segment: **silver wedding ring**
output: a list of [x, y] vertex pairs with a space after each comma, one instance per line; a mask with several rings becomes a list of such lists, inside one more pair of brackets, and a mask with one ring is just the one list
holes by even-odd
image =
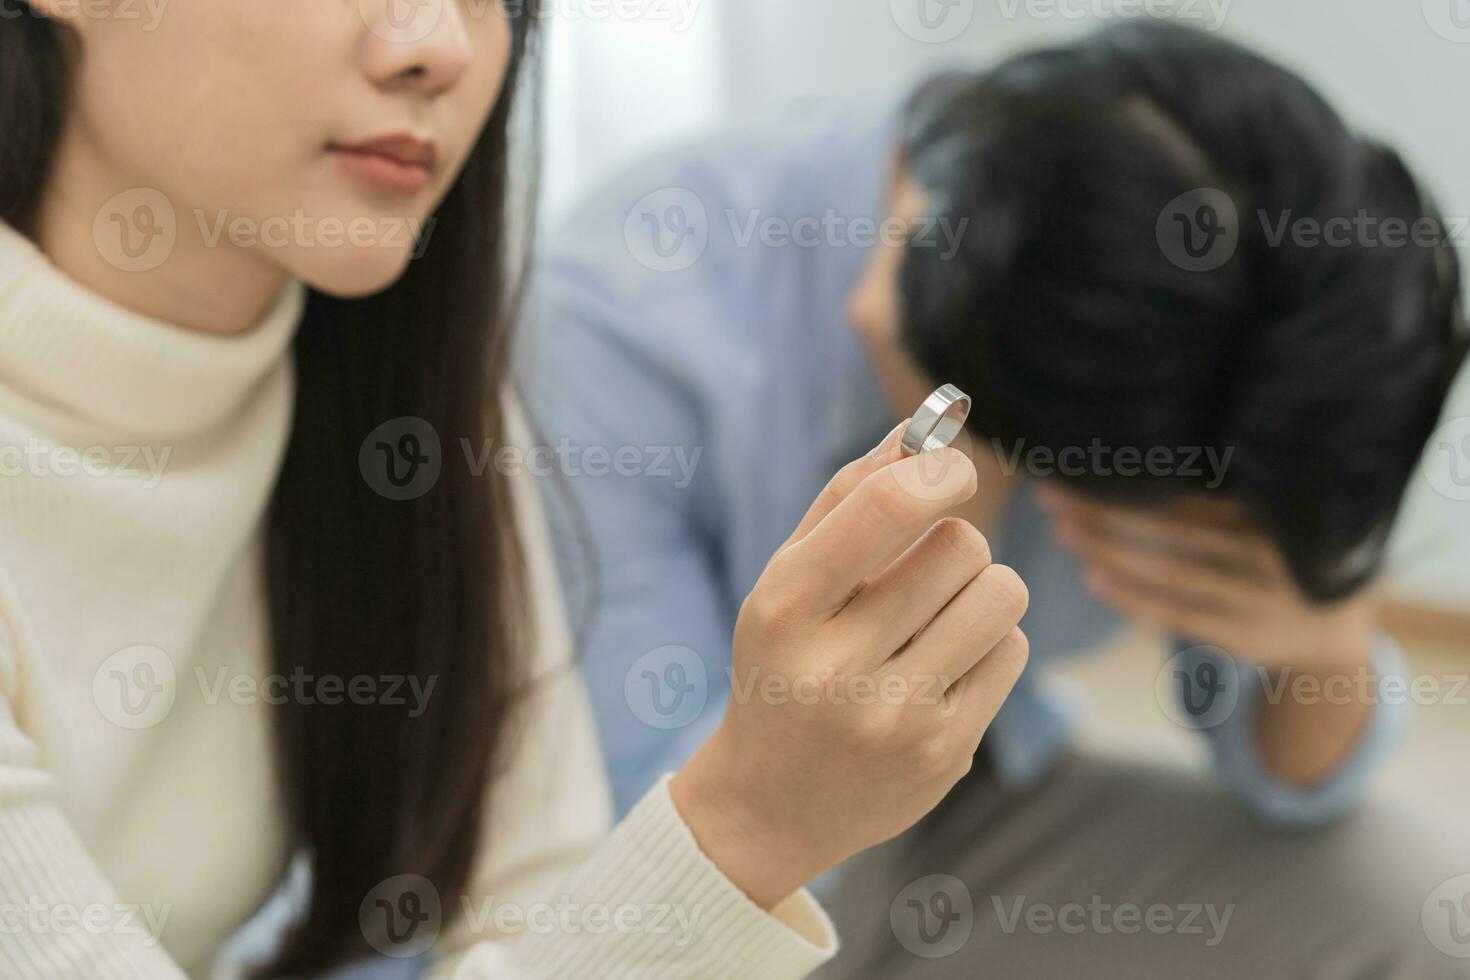
[[945, 384], [930, 395], [915, 413], [901, 438], [901, 447], [905, 457], [950, 446], [962, 430], [971, 408], [971, 398], [953, 384]]

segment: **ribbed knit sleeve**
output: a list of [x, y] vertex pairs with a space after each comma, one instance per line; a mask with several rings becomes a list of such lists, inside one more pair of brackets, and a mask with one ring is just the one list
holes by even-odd
[[836, 953], [836, 935], [825, 913], [804, 889], [768, 913], [756, 906], [703, 854], [672, 803], [666, 776], [634, 809], [593, 856], [571, 874], [558, 894], [548, 897], [544, 927], [532, 925], [514, 942], [482, 943], [474, 947], [447, 974], [457, 980], [488, 978], [647, 978], [675, 978], [780, 980], [805, 976]]
[[19, 722], [15, 706], [27, 701], [33, 679], [21, 659], [17, 630], [7, 621], [7, 589], [0, 571], [0, 977], [34, 980], [182, 980], [186, 975], [160, 947], [158, 932], [167, 923], [168, 909], [127, 902], [120, 897], [93, 860], [60, 807], [58, 783], [44, 767], [38, 747]]
[[[751, 903], [701, 851], [670, 798], [666, 776], [587, 860], [572, 870], [560, 889], [538, 902], [521, 906], [527, 928], [512, 939], [479, 942], [438, 967], [437, 976], [523, 980], [547, 978], [754, 978], [778, 980], [803, 977], [836, 953], [836, 938], [830, 922], [811, 896], [802, 890], [768, 913]], [[0, 699], [0, 976], [45, 980], [176, 980], [186, 975], [163, 950], [154, 929], [168, 910], [125, 903], [103, 876], [58, 806], [55, 781], [41, 766], [36, 747], [18, 725], [7, 699]], [[14, 651], [0, 622], [0, 658], [9, 688], [16, 682]]]

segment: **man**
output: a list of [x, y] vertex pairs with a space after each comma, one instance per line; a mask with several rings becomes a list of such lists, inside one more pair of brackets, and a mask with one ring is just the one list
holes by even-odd
[[[799, 697], [729, 673], [729, 633], [746, 590], [837, 465], [907, 416], [936, 384], [953, 381], [977, 400], [965, 442], [981, 473], [981, 491], [965, 513], [1031, 587], [1031, 666], [990, 730], [971, 778], [915, 831], [853, 863], [834, 906], [850, 946], [835, 968], [846, 975], [1029, 976], [1306, 975], [1327, 965], [1457, 975], [1416, 924], [1443, 852], [1384, 854], [1409, 843], [1404, 827], [1376, 810], [1305, 839], [1262, 829], [1327, 827], [1355, 806], [1402, 723], [1402, 711], [1372, 696], [1382, 678], [1405, 670], [1392, 641], [1376, 628], [1369, 584], [1398, 503], [1464, 349], [1454, 254], [1441, 244], [1327, 254], [1254, 226], [1247, 211], [1330, 217], [1359, 209], [1408, 222], [1431, 214], [1395, 156], [1350, 134], [1302, 81], [1230, 44], [1192, 31], [1149, 24], [1113, 29], [1079, 44], [1020, 57], [982, 75], [938, 77], [886, 104], [812, 107], [793, 118], [693, 142], [638, 165], [594, 194], [543, 249], [529, 305], [542, 347], [525, 352], [528, 389], [573, 492], [563, 550], [568, 591], [589, 618], [584, 661], [620, 806], [626, 807], [718, 725], [726, 697]], [[1120, 614], [1176, 637], [1160, 707], [1207, 738], [1216, 778], [1243, 809], [1189, 777], [1071, 753], [1069, 712], [1043, 685], [1047, 663], [1103, 642]], [[1282, 698], [1280, 679], [1359, 678], [1349, 699]], [[1036, 922], [1074, 906], [1091, 908], [1085, 943]], [[1117, 927], [1120, 908], [1174, 910], [1178, 929]], [[1181, 921], [1194, 904], [1216, 913], [1216, 942], [1204, 944]], [[1330, 925], [1299, 903], [1334, 902]]]

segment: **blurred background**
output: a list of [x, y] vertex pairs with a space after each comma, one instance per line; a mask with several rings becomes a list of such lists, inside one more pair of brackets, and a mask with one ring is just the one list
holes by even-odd
[[[1062, 40], [1118, 20], [1165, 15], [1243, 42], [1303, 74], [1359, 130], [1394, 143], [1435, 196], [1465, 263], [1470, 245], [1470, 133], [1464, 119], [1465, 92], [1470, 88], [1470, 0], [1416, 0], [1344, 4], [1335, 0], [705, 0], [552, 0], [556, 14], [547, 20], [542, 221], [551, 224], [593, 182], [661, 142], [708, 128], [733, 125], [806, 99], [882, 95], [927, 72], [953, 66], [980, 67], [1023, 48]], [[1470, 383], [1462, 377], [1440, 430], [1430, 442], [1398, 527], [1387, 585], [1389, 627], [1404, 642], [1419, 672], [1454, 679], [1470, 671]], [[1115, 658], [1083, 658], [1077, 672], [1105, 702], [1089, 712], [1092, 738], [1144, 753], [1189, 759], [1203, 750], [1159, 715], [1151, 696], [1156, 649], [1149, 637], [1133, 636]], [[1445, 776], [1460, 771], [1457, 748], [1470, 736], [1470, 712], [1463, 701], [1420, 708], [1411, 743], [1380, 785], [1380, 792], [1407, 793], [1426, 805], [1461, 814], [1470, 803], [1470, 779]]]

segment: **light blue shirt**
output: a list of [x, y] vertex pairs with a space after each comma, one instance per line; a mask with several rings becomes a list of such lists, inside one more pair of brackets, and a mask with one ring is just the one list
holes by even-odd
[[[621, 812], [629, 808], [663, 772], [677, 768], [719, 721], [730, 691], [730, 633], [743, 598], [835, 469], [873, 447], [895, 422], [843, 309], [880, 223], [899, 98], [875, 103], [806, 105], [778, 119], [676, 145], [638, 163], [596, 190], [543, 240], [536, 262], [520, 350], [521, 381], [550, 450], [537, 471], [561, 474], [542, 480], [570, 608], [581, 627], [582, 661]], [[1044, 518], [1025, 488], [1014, 499], [992, 544], [994, 555], [1023, 575], [1033, 598], [1024, 625], [1031, 642], [1032, 662], [985, 737], [999, 777], [1014, 785], [1036, 780], [1055, 762], [1073, 735], [1072, 709], [1045, 685], [1049, 665], [1107, 640], [1117, 621], [1082, 589], [1076, 562], [1050, 545]], [[1252, 713], [1264, 695], [1257, 670], [1196, 647], [1163, 666], [1167, 690], [1191, 699], [1193, 714], [1172, 703], [1168, 713], [1207, 736], [1219, 778], [1272, 825], [1308, 827], [1341, 815], [1360, 797], [1375, 766], [1393, 743], [1406, 709], [1380, 704], [1367, 734], [1337, 774], [1312, 789], [1280, 784], [1264, 770], [1252, 736]], [[1380, 673], [1402, 673], [1401, 661], [1385, 636], [1374, 651]]]

